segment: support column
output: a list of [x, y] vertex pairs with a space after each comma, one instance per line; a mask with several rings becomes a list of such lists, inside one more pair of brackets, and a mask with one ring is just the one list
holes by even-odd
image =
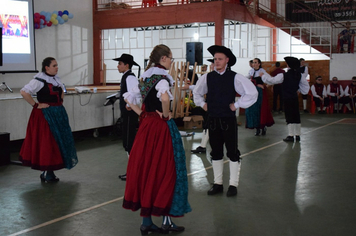
[[223, 45], [224, 35], [224, 16], [222, 11], [219, 11], [216, 16], [215, 25], [215, 44], [218, 45]]

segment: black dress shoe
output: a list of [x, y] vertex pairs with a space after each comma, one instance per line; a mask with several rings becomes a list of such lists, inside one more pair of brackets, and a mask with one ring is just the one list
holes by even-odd
[[141, 233], [141, 235], [148, 235], [149, 232], [161, 232], [161, 228], [159, 228], [155, 225], [153, 224], [149, 226], [147, 226], [141, 225], [140, 229]]
[[59, 181], [59, 178], [54, 175], [53, 176], [53, 177], [49, 179], [48, 180], [45, 176], [43, 172], [40, 176], [41, 182], [44, 183], [55, 183]]
[[259, 136], [260, 134], [260, 129], [256, 129], [255, 136]]
[[222, 193], [223, 191], [223, 185], [215, 184], [214, 184], [211, 189], [206, 193], [209, 195], [214, 195], [218, 193]]
[[298, 141], [300, 141], [300, 136], [298, 135], [296, 135], [296, 141], [300, 142]]
[[294, 137], [292, 136], [288, 136], [284, 139], [283, 140], [283, 141], [288, 142], [294, 142]]
[[266, 135], [267, 128], [265, 126], [262, 130], [262, 134], [261, 132], [262, 135]]
[[227, 197], [236, 196], [237, 194], [237, 187], [233, 186], [230, 185], [227, 192]]
[[167, 234], [170, 232], [168, 231], [177, 232], [181, 232], [185, 230], [185, 227], [181, 226], [178, 226], [172, 223], [171, 225], [162, 225], [161, 228], [161, 234]]
[[122, 175], [119, 175], [119, 178], [124, 181], [126, 181], [126, 174]]
[[198, 147], [194, 150], [191, 150], [192, 153], [205, 153], [206, 152], [206, 148], [200, 146]]
[[304, 113], [308, 114], [309, 112], [309, 111], [305, 109], [304, 112]]

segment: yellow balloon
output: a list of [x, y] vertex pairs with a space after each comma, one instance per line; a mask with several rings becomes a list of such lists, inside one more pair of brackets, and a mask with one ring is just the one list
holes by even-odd
[[51, 16], [51, 18], [54, 18], [52, 17], [57, 18], [57, 14], [53, 13]]
[[53, 23], [52, 21], [53, 25], [58, 25], [58, 20], [55, 20]]
[[66, 14], [62, 15], [62, 19], [65, 21], [69, 20], [68, 19], [68, 15], [64, 15]]

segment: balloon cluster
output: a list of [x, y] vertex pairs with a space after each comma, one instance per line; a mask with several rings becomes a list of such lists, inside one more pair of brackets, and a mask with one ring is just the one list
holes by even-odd
[[73, 14], [68, 12], [69, 11], [66, 10], [62, 11], [53, 11], [52, 13], [50, 12], [41, 11], [40, 13], [35, 13], [34, 15], [34, 19], [35, 29], [41, 29], [47, 26], [47, 27], [51, 27], [53, 25], [63, 24], [68, 21], [68, 20], [73, 18]]

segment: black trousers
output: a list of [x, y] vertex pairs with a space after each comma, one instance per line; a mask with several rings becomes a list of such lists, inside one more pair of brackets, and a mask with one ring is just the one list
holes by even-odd
[[273, 86], [273, 111], [277, 111], [277, 102], [279, 97], [279, 111], [283, 111], [282, 110], [284, 106], [283, 105], [283, 99], [282, 88], [281, 84], [277, 84]]
[[287, 124], [295, 123], [297, 124], [301, 123], [300, 116], [299, 108], [299, 104], [298, 97], [294, 98], [284, 99], [284, 106], [285, 117]]
[[224, 155], [224, 143], [227, 150], [227, 157], [232, 161], [240, 161], [240, 152], [238, 149], [238, 128], [237, 123], [235, 115], [234, 117], [214, 118], [210, 117], [208, 122], [209, 126], [208, 128], [209, 132], [209, 142], [212, 149], [211, 154], [213, 160], [222, 160]]
[[128, 153], [130, 153], [136, 135], [138, 124], [138, 115], [133, 111], [128, 111], [125, 109], [121, 111], [121, 115], [123, 123], [122, 124], [122, 132], [123, 142], [123, 146]]
[[[314, 97], [314, 100], [316, 107], [321, 107], [321, 101], [318, 97]], [[324, 101], [323, 107], [325, 107], [329, 106], [329, 99], [330, 98], [326, 97], [325, 96]]]

